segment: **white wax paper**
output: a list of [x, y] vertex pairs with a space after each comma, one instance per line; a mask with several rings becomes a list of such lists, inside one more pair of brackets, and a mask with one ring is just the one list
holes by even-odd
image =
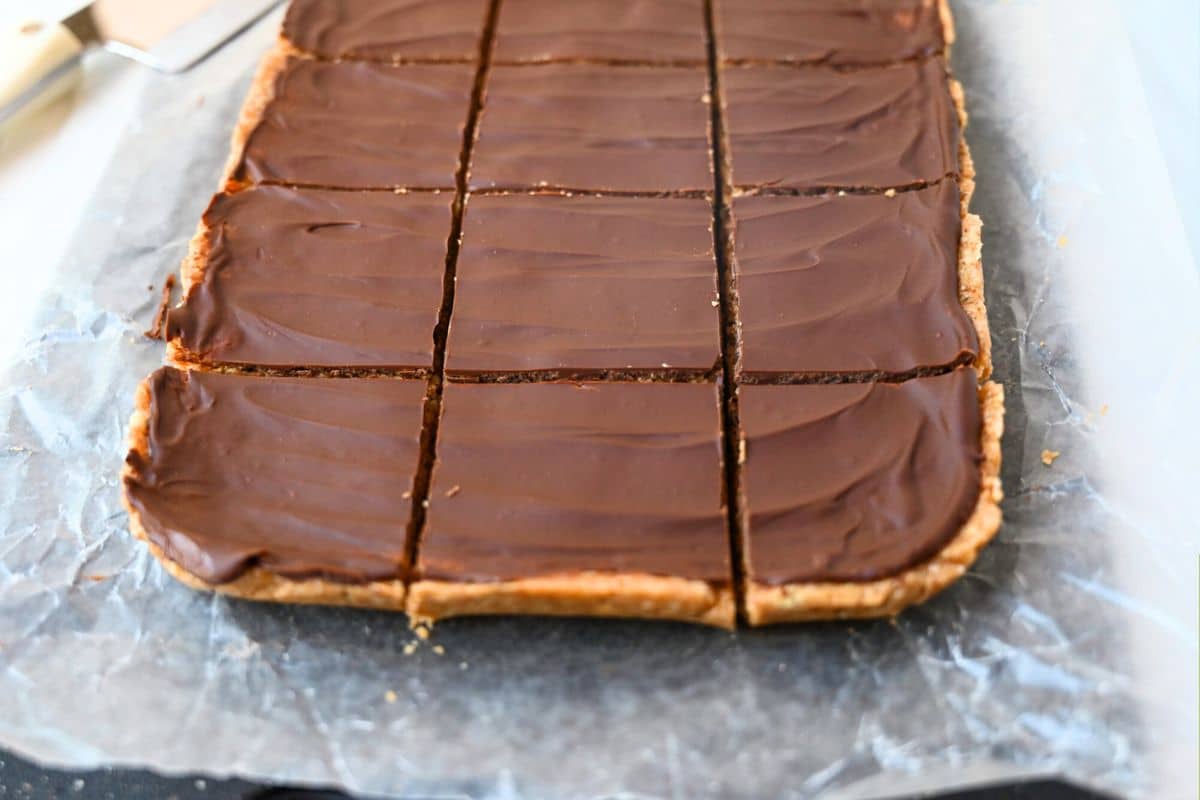
[[[1118, 16], [1106, 0], [969, 0], [955, 4], [960, 34], [953, 64], [966, 85], [980, 185], [973, 208], [985, 218], [985, 260], [998, 375], [1008, 390], [1005, 526], [968, 576], [941, 596], [891, 622], [811, 625], [730, 634], [682, 625], [593, 620], [493, 619], [445, 622], [413, 653], [404, 617], [359, 611], [255, 605], [196, 594], [174, 583], [129, 535], [116, 483], [134, 387], [161, 359], [162, 345], [143, 339], [163, 277], [175, 268], [215, 183], [250, 72], [274, 34], [275, 15], [184, 78], [146, 77], [144, 98], [67, 260], [54, 275], [31, 282], [27, 333], [0, 369], [0, 744], [51, 763], [82, 767], [115, 764], [341, 785], [361, 792], [490, 798], [611, 797], [871, 797], [995, 776], [1055, 773], [1130, 796], [1195, 797], [1197, 738], [1197, 416], [1200, 289]], [[1062, 452], [1052, 466], [1042, 465], [1044, 448]]]

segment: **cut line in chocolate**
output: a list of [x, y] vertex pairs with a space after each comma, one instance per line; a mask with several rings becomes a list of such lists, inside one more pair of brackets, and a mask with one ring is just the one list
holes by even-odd
[[806, 60], [794, 60], [783, 58], [750, 58], [746, 57], [730, 58], [720, 58], [720, 68], [770, 68], [804, 70], [822, 70], [839, 73], [848, 73], [881, 69], [907, 64], [915, 64], [937, 58], [945, 58], [948, 51], [944, 48], [934, 52], [914, 55], [908, 57], [840, 64], [830, 63], [828, 59]]
[[716, 14], [713, 0], [704, 0], [705, 32], [708, 67], [711, 160], [714, 183], [712, 202], [714, 251], [718, 275], [719, 314], [722, 352], [720, 377], [723, 487], [729, 549], [738, 621], [745, 618], [744, 593], [746, 579], [740, 533], [743, 514], [741, 428], [738, 416], [738, 379], [741, 355], [740, 333], [741, 328], [734, 259], [732, 200], [734, 193], [731, 177], [730, 151], [725, 116], [725, 102], [721, 82], [716, 30]]
[[428, 379], [418, 467], [413, 483], [412, 517], [409, 527], [412, 533], [407, 542], [406, 558], [409, 564], [418, 564], [420, 542], [424, 529], [437, 450], [437, 437], [441, 419], [445, 376], [446, 349], [455, 296], [457, 263], [461, 245], [464, 213], [468, 194], [471, 163], [486, 95], [486, 87], [491, 68], [491, 56], [495, 43], [501, 0], [489, 0], [468, 112], [455, 180], [455, 196], [452, 206], [452, 222], [447, 242], [442, 301], [433, 335], [434, 343], [433, 361]]
[[644, 368], [586, 369], [556, 369], [515, 371], [447, 370], [445, 376], [447, 382], [463, 384], [521, 384], [569, 382], [574, 383], [653, 383], [678, 384], [711, 383], [717, 381], [721, 373], [719, 365], [707, 370], [680, 368], [648, 369]]
[[264, 378], [297, 377], [332, 380], [366, 378], [405, 380], [427, 380], [431, 372], [430, 368], [418, 367], [355, 366], [270, 366], [217, 361], [189, 360], [180, 358], [178, 352], [169, 364], [180, 369]]

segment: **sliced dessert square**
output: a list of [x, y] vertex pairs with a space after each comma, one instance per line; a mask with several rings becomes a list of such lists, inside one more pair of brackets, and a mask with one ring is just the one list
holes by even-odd
[[121, 480], [133, 530], [172, 574], [190, 586], [258, 600], [402, 608], [408, 567], [406, 533], [410, 523], [410, 490], [416, 470], [425, 394], [425, 382], [373, 379], [299, 379], [254, 377], [180, 370], [161, 367], [139, 388], [130, 433], [130, 448]]
[[446, 387], [427, 517], [420, 541], [418, 580], [409, 590], [409, 614], [416, 620], [475, 614], [543, 614], [623, 616], [676, 619], [730, 627], [735, 619], [723, 487], [718, 387], [710, 384], [623, 383], [482, 385], [449, 383]]
[[433, 361], [433, 333], [441, 305], [447, 241], [451, 225], [451, 194], [331, 191], [259, 185], [236, 193], [217, 195], [205, 213], [182, 269], [183, 302], [168, 313], [167, 326], [169, 357], [178, 363], [252, 365], [274, 368], [337, 367], [382, 367], [428, 371]]
[[875, 69], [848, 71], [770, 67], [733, 67], [723, 69], [721, 75], [726, 114], [733, 185], [743, 189], [778, 188], [809, 191], [831, 188], [897, 188], [934, 182], [959, 172], [960, 121], [943, 60], [932, 59]]
[[476, 67], [468, 64], [393, 65], [370, 62], [331, 62], [297, 57], [281, 45], [264, 59], [234, 135], [233, 154], [227, 170], [229, 184], [272, 183], [343, 189], [443, 189], [454, 191]]
[[629, 192], [712, 191], [713, 183], [708, 133], [707, 74], [703, 68], [658, 68], [580, 64], [554, 64], [534, 66], [498, 66], [491, 69], [469, 181], [472, 189], [550, 189]]
[[720, 359], [720, 329], [710, 203], [702, 198], [639, 198], [516, 194], [472, 197], [466, 207], [462, 248], [458, 256], [456, 292], [446, 358], [448, 372], [461, 375], [480, 372], [553, 370], [572, 375], [626, 369], [712, 371]]
[[948, 180], [930, 188], [892, 195], [745, 196], [734, 199], [736, 269], [739, 295], [743, 369], [748, 374], [831, 373], [902, 374], [988, 359], [986, 315], [960, 298], [973, 296], [982, 283], [977, 226], [963, 222], [957, 183]]
[[664, 63], [669, 64], [687, 62], [703, 66], [706, 61], [705, 14], [703, 0], [607, 0], [603, 2], [563, 2], [559, 0], [505, 0], [500, 11], [493, 57], [496, 63], [528, 63], [583, 60], [603, 62]]
[[413, 61], [470, 61], [478, 59], [489, 0], [292, 0], [281, 30], [286, 41], [299, 50], [328, 59], [362, 59], [394, 62]]
[[939, 376], [921, 378], [898, 384], [758, 385], [742, 386], [739, 411], [745, 452], [742, 468], [742, 550], [747, 621], [754, 624], [825, 618], [886, 616], [929, 597], [960, 576], [999, 527], [999, 441], [1002, 429], [1003, 393], [997, 384], [978, 386], [975, 370], [964, 368]]
[[777, 61], [795, 64], [817, 64], [833, 66], [852, 66], [888, 64], [942, 53], [953, 39], [953, 30], [946, 0], [768, 0], [714, 0], [716, 11], [716, 37], [721, 58], [738, 61]]

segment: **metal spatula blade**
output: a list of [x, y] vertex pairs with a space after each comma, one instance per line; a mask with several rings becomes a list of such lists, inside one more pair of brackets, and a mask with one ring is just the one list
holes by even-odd
[[188, 69], [277, 5], [279, 0], [121, 0], [96, 0], [62, 22], [85, 45], [95, 43], [161, 71], [178, 72]]
[[86, 47], [97, 45], [166, 73], [187, 70], [278, 4], [281, 0], [95, 0], [60, 23], [31, 21], [9, 31], [0, 31], [0, 124], [36, 99], [43, 100], [63, 89]]

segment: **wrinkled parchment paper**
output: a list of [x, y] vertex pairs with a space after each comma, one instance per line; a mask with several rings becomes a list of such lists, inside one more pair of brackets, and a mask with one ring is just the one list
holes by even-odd
[[[116, 483], [134, 387], [161, 359], [162, 345], [143, 339], [163, 277], [175, 268], [214, 185], [253, 65], [274, 34], [275, 15], [185, 78], [146, 77], [144, 99], [65, 264], [37, 297], [26, 337], [0, 368], [0, 744], [50, 762], [83, 767], [113, 763], [343, 785], [357, 791], [488, 798], [611, 797], [871, 797], [988, 777], [1056, 773], [1131, 796], [1195, 797], [1197, 743], [1197, 416], [1200, 291], [1117, 15], [1103, 0], [972, 0], [955, 4], [961, 34], [953, 62], [967, 89], [980, 185], [974, 207], [985, 219], [985, 262], [998, 375], [1008, 389], [1005, 526], [969, 575], [942, 596], [892, 622], [814, 625], [730, 634], [680, 625], [594, 620], [501, 619], [446, 622], [414, 650], [404, 617], [369, 612], [255, 605], [196, 594], [174, 583], [128, 534]], [[1045, 467], [1043, 449], [1062, 453]]]

